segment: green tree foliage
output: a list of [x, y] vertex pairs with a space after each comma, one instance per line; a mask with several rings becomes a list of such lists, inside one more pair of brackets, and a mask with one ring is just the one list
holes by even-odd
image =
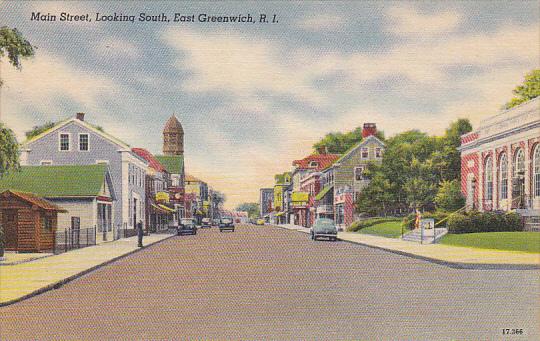
[[[7, 55], [8, 62], [16, 68], [20, 70], [22, 66], [21, 62], [21, 58], [26, 58], [34, 56], [34, 48], [29, 41], [25, 39], [22, 35], [17, 29], [12, 29], [5, 26], [0, 27], [0, 59], [3, 59]], [[0, 79], [0, 86], [2, 85], [2, 81]]]
[[357, 198], [357, 211], [363, 213], [385, 215], [390, 211], [401, 210], [409, 210], [419, 207], [426, 209], [432, 209], [435, 205], [435, 196], [441, 183], [456, 181], [459, 185], [461, 166], [460, 155], [456, 148], [460, 145], [460, 136], [472, 130], [470, 122], [464, 118], [451, 123], [443, 136], [430, 136], [417, 130], [412, 130], [401, 133], [387, 139], [385, 152], [380, 166], [367, 168], [372, 178], [370, 183]]
[[465, 205], [465, 200], [461, 192], [461, 185], [459, 180], [453, 180], [451, 181], [444, 181], [440, 183], [435, 200], [437, 207], [447, 211], [455, 211], [461, 208]]
[[56, 123], [54, 122], [49, 121], [44, 124], [36, 126], [35, 126], [29, 131], [25, 132], [27, 139], [30, 139], [50, 129], [56, 125]]
[[260, 213], [259, 203], [242, 203], [236, 207], [236, 211], [239, 211], [248, 212], [248, 217], [253, 218], [259, 217]]
[[18, 143], [14, 134], [12, 130], [7, 127], [0, 122], [0, 177], [6, 173], [11, 170], [18, 170], [20, 166], [19, 165], [19, 150]]
[[[325, 150], [326, 149], [328, 153], [338, 154], [342, 154], [344, 153], [358, 143], [362, 141], [362, 127], [358, 127], [353, 130], [345, 133], [337, 132], [329, 133], [323, 138], [319, 141], [313, 145], [315, 151]], [[381, 130], [376, 133], [377, 137], [383, 141], [384, 141], [384, 134]]]
[[523, 84], [516, 87], [513, 92], [516, 96], [504, 105], [504, 109], [509, 109], [522, 103], [537, 97], [540, 96], [540, 69], [535, 69], [526, 75]]

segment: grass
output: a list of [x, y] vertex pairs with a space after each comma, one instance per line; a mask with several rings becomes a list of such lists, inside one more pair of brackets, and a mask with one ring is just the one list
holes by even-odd
[[390, 238], [397, 238], [401, 237], [402, 229], [401, 221], [386, 221], [363, 228], [357, 232], [363, 234], [375, 235]]
[[441, 244], [486, 249], [506, 250], [513, 251], [519, 251], [535, 253], [540, 253], [540, 233], [536, 232], [487, 232], [483, 233], [453, 234], [449, 234], [443, 237], [440, 242]]

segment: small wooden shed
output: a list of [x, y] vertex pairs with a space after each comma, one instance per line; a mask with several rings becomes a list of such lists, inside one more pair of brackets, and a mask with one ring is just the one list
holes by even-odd
[[57, 215], [61, 212], [67, 212], [64, 209], [34, 194], [9, 190], [0, 193], [0, 221], [3, 227], [5, 236], [5, 249], [9, 251], [28, 252], [53, 252], [57, 227]]

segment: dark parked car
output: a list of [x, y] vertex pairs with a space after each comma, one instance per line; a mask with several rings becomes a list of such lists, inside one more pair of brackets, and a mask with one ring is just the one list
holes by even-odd
[[182, 218], [180, 222], [178, 227], [177, 232], [178, 235], [182, 235], [187, 234], [196, 235], [197, 231], [195, 220], [191, 218]]
[[222, 232], [227, 230], [232, 231], [234, 232], [235, 226], [232, 218], [228, 217], [224, 217], [220, 219], [219, 228], [221, 233]]
[[337, 240], [337, 229], [334, 221], [330, 219], [321, 218], [316, 220], [313, 226], [310, 230], [311, 239], [314, 240], [321, 237], [327, 238], [333, 241]]
[[211, 219], [209, 218], [203, 218], [201, 224], [201, 228], [210, 228], [211, 226]]

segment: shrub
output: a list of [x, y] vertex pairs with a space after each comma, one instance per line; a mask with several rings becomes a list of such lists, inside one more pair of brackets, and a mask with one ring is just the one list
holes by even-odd
[[453, 180], [451, 181], [444, 181], [441, 183], [435, 198], [435, 203], [437, 204], [438, 208], [450, 211], [454, 211], [459, 209], [465, 205], [465, 200], [461, 192], [461, 186], [459, 180]]
[[455, 234], [464, 233], [495, 232], [520, 231], [524, 230], [521, 217], [516, 213], [512, 212], [508, 213], [486, 212], [480, 212], [474, 211], [467, 214], [456, 214], [451, 216], [448, 221], [448, 231]]
[[[436, 225], [439, 221], [446, 219], [448, 217], [448, 213], [444, 211], [440, 210], [439, 211], [422, 213], [421, 218], [424, 219], [434, 219]], [[411, 229], [411, 230], [415, 228], [415, 223], [416, 215], [415, 213], [411, 213], [403, 219], [403, 224], [406, 228]]]
[[370, 218], [363, 220], [359, 220], [352, 223], [347, 229], [348, 232], [355, 232], [367, 227], [386, 222], [399, 222], [401, 218], [389, 217], [373, 217], [375, 218]]

